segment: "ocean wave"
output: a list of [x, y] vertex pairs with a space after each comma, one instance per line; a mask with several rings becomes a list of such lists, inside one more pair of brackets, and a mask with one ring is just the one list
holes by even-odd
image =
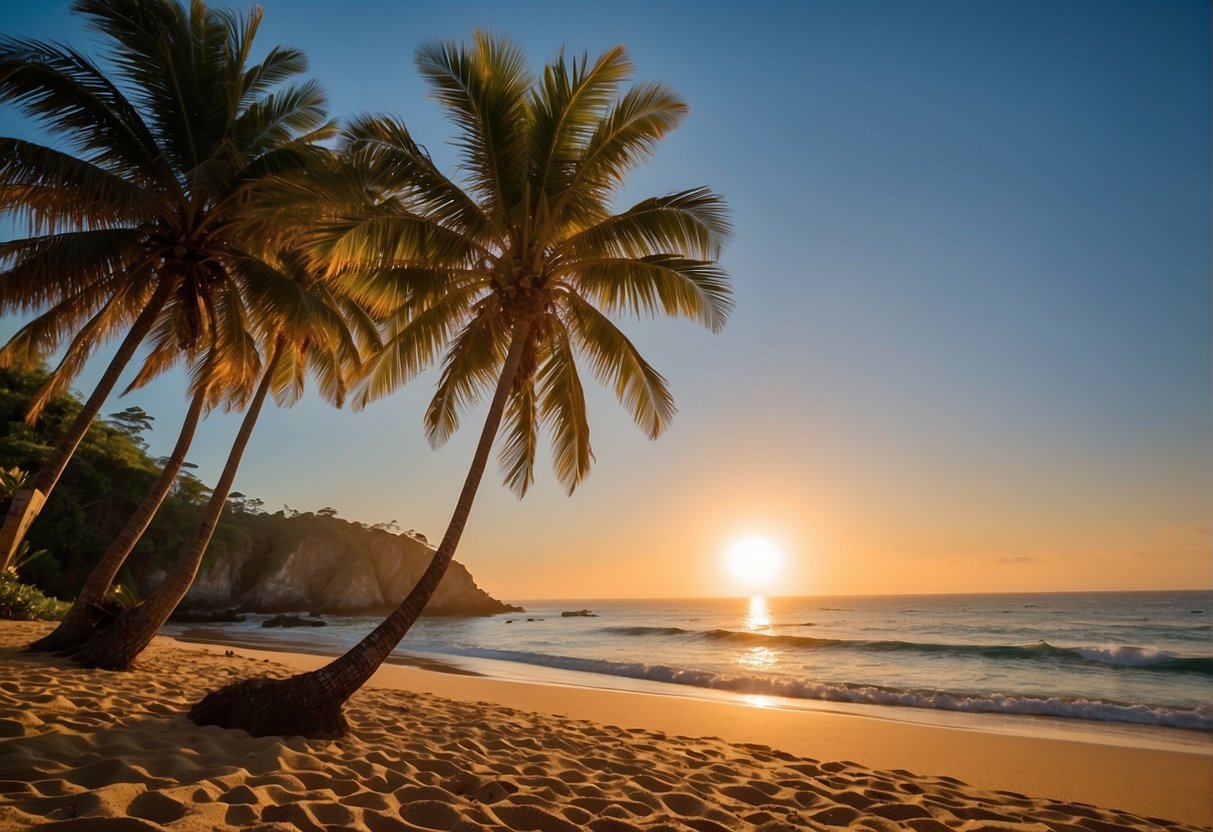
[[663, 636], [693, 635], [703, 631], [690, 630], [673, 626], [613, 626], [601, 628], [601, 632], [627, 636]]
[[1213, 731], [1213, 708], [1204, 705], [1191, 709], [1174, 708], [1136, 703], [1121, 703], [1082, 698], [1040, 697], [994, 693], [976, 694], [931, 690], [900, 689], [880, 686], [819, 682], [742, 674], [727, 674], [656, 664], [589, 659], [532, 652], [460, 646], [448, 651], [459, 655], [524, 663], [554, 668], [754, 695], [776, 696], [798, 699], [921, 708], [976, 713], [996, 713], [1043, 716]]
[[846, 649], [864, 652], [913, 652], [926, 654], [972, 656], [995, 660], [1040, 660], [1073, 661], [1111, 666], [1168, 672], [1182, 672], [1213, 676], [1213, 656], [1183, 656], [1157, 648], [1127, 645], [1059, 647], [1044, 641], [1023, 645], [988, 645], [927, 643], [898, 640], [851, 640], [721, 629], [705, 630], [689, 630], [677, 627], [621, 626], [603, 628], [603, 632], [616, 635], [640, 637], [664, 636], [669, 637], [689, 637], [744, 645], [812, 650], [819, 649]]

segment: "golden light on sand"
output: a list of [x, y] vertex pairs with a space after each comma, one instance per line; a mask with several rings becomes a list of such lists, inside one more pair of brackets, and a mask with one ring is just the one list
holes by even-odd
[[772, 541], [762, 536], [747, 536], [736, 541], [729, 549], [726, 556], [726, 564], [731, 577], [748, 589], [756, 589], [769, 585], [781, 572], [783, 561], [782, 553]]

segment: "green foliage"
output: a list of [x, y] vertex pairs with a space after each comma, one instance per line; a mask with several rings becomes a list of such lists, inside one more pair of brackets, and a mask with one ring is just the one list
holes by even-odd
[[0, 579], [0, 620], [60, 620], [66, 614], [69, 604], [46, 595], [37, 588], [21, 582], [10, 574], [1, 574]]
[[31, 563], [47, 554], [47, 550], [43, 549], [35, 550], [31, 548], [28, 540], [23, 540], [18, 547], [11, 562], [6, 569], [6, 573], [15, 578], [19, 577], [22, 571]]
[[[150, 488], [162, 467], [141, 445], [138, 435], [101, 420], [93, 425], [23, 544], [28, 557], [18, 559], [22, 580], [56, 597], [73, 598], [97, 561]], [[196, 534], [209, 488], [184, 470], [120, 575], [114, 598], [123, 605], [135, 604]], [[14, 467], [37, 471], [69, 418], [79, 407], [79, 400], [70, 394], [54, 397], [34, 427], [23, 422], [26, 406], [46, 380], [45, 371], [24, 372], [0, 367], [0, 472], [7, 477]], [[267, 538], [288, 532], [281, 524], [264, 521], [271, 516], [262, 512], [264, 501], [238, 493], [232, 494], [208, 548], [207, 558], [238, 548], [266, 545]], [[333, 509], [320, 509], [319, 516], [290, 511], [300, 521], [306, 516], [343, 526], [345, 521], [323, 516]], [[21, 593], [23, 599], [38, 591], [27, 586]], [[19, 591], [10, 587], [8, 593], [15, 598]], [[45, 613], [52, 607], [34, 605]]]
[[[97, 561], [150, 488], [162, 467], [145, 452], [136, 433], [100, 420], [93, 424], [26, 539], [32, 551], [47, 550], [49, 554], [23, 566], [22, 578], [58, 597], [73, 597]], [[45, 371], [24, 372], [0, 367], [0, 468], [38, 470], [81, 403], [69, 393], [52, 398], [38, 421], [32, 427], [23, 421], [27, 407], [47, 379]], [[186, 474], [175, 494], [170, 495], [125, 569], [122, 579], [133, 586], [141, 586], [145, 577], [167, 566], [196, 529], [206, 489], [197, 479]], [[212, 546], [221, 548], [243, 538], [237, 531], [222, 527]]]
[[142, 449], [146, 449], [148, 443], [141, 437], [144, 433], [153, 430], [154, 417], [144, 411], [140, 406], [130, 406], [119, 412], [110, 414], [109, 421], [115, 428], [128, 436]]
[[28, 479], [28, 472], [16, 467], [6, 469], [0, 469], [0, 499], [4, 499], [11, 498], [17, 491], [23, 487]]

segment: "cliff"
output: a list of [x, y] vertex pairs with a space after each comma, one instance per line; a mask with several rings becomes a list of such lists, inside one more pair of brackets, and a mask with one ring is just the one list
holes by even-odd
[[[394, 608], [413, 586], [428, 564], [434, 550], [410, 537], [365, 528], [336, 518], [307, 515], [286, 518], [280, 515], [245, 516], [241, 525], [245, 537], [208, 557], [181, 607], [192, 611], [234, 608], [250, 612], [311, 611], [334, 613], [381, 613]], [[519, 610], [495, 599], [478, 587], [464, 565], [453, 561], [426, 610], [426, 615], [483, 615]]]

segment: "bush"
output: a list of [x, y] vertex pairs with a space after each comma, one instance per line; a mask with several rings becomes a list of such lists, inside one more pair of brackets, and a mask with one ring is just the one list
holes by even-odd
[[37, 588], [22, 583], [10, 575], [0, 575], [0, 620], [61, 620], [71, 604], [47, 596]]

